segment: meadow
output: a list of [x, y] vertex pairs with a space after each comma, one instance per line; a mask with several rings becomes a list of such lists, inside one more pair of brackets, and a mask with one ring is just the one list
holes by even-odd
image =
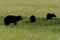
[[[60, 0], [0, 0], [0, 40], [60, 40]], [[23, 20], [18, 22], [18, 25], [10, 24], [9, 26], [5, 26], [4, 23], [4, 17], [8, 16], [6, 15], [17, 15], [15, 16], [20, 15], [23, 17]], [[47, 13], [52, 13], [56, 14], [57, 17], [54, 19], [50, 20], [46, 20], [46, 17]], [[34, 23], [29, 23], [28, 20], [29, 22], [29, 18], [31, 15], [35, 15], [37, 19], [38, 20]]]

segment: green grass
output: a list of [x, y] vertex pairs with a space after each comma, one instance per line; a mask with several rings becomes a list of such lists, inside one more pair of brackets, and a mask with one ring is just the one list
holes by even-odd
[[[0, 0], [0, 40], [60, 40], [60, 6], [59, 3], [60, 5], [60, 0]], [[6, 15], [21, 15], [22, 16], [24, 20], [18, 22], [18, 25], [10, 24], [9, 26], [5, 26], [4, 23], [4, 17], [8, 16]], [[57, 17], [54, 19], [50, 20], [46, 20], [46, 16], [48, 12], [53, 13], [55, 13]], [[35, 15], [37, 19], [37, 22], [33, 23], [29, 23], [28, 20], [29, 22], [29, 18], [31, 15]]]

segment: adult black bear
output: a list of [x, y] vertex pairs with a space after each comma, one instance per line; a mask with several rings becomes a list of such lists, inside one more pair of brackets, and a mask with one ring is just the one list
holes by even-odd
[[33, 14], [30, 18], [30, 22], [36, 22], [36, 18]]
[[9, 25], [11, 23], [15, 23], [13, 24], [17, 25], [17, 22], [20, 20], [22, 20], [22, 17], [21, 16], [17, 16], [9, 15], [4, 18], [4, 23], [5, 25]]
[[48, 13], [47, 15], [47, 19], [52, 19], [53, 17], [57, 17], [56, 16], [53, 12], [53, 14]]

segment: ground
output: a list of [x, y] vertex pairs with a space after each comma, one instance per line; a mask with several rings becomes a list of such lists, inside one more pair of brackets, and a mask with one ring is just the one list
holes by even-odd
[[[60, 5], [60, 0], [0, 0], [0, 40], [60, 40], [60, 6], [59, 3]], [[8, 25], [10, 26], [5, 26], [3, 21], [4, 17], [8, 16], [6, 15], [19, 15], [23, 16], [24, 20], [18, 22], [18, 25], [16, 26], [13, 24]], [[56, 19], [48, 20], [46, 20], [46, 15], [48, 12], [53, 13], [55, 13], [57, 17]], [[29, 17], [32, 15], [35, 15], [37, 18], [37, 22], [35, 23], [30, 23], [26, 22], [29, 21]]]

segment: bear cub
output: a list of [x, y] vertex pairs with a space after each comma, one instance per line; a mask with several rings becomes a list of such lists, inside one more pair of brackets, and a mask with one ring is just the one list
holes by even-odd
[[30, 22], [36, 22], [36, 18], [33, 14], [30, 18]]
[[54, 19], [52, 18], [57, 16], [53, 13], [52, 14], [48, 13], [47, 15], [47, 19]]

